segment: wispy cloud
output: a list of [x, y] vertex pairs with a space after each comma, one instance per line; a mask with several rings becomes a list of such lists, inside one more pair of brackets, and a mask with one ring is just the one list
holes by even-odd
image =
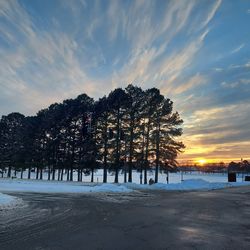
[[[250, 89], [249, 84], [249, 47], [246, 42], [234, 47], [240, 41], [249, 41], [246, 28], [242, 26], [236, 11], [240, 3], [229, 4], [225, 1], [217, 0], [202, 2], [191, 0], [177, 1], [173, 0], [167, 1], [92, 1], [88, 0], [62, 1], [45, 1], [37, 6], [33, 1], [11, 1], [0, 1], [0, 75], [0, 97], [1, 115], [14, 111], [32, 114], [54, 102], [59, 102], [66, 98], [72, 98], [83, 92], [97, 98], [107, 93], [113, 88], [133, 83], [146, 88], [154, 86], [160, 88], [162, 93], [173, 99], [185, 122], [185, 141], [189, 147], [193, 143], [192, 150], [187, 152], [187, 157], [197, 150], [201, 153], [205, 153], [201, 145], [205, 143], [210, 155], [237, 147], [231, 141], [219, 148], [219, 140], [223, 141], [228, 135], [224, 134], [215, 142], [209, 136], [215, 133], [205, 124], [211, 124], [211, 117], [216, 117], [210, 128], [222, 129], [214, 123], [225, 123], [223, 130], [244, 141], [243, 134], [238, 134], [240, 125], [233, 122], [232, 126], [228, 125], [232, 111], [227, 111], [221, 120], [222, 110], [234, 105], [249, 104]], [[231, 25], [237, 25], [242, 32], [231, 29]], [[229, 15], [233, 16], [225, 23], [224, 18]], [[231, 31], [224, 36], [224, 29]], [[195, 126], [194, 122], [198, 122], [200, 126]], [[202, 116], [210, 118], [202, 120]], [[212, 144], [206, 144], [205, 139]], [[242, 115], [246, 117], [245, 110]]]
[[[157, 17], [156, 2], [150, 1], [135, 1], [125, 8], [122, 2], [115, 1], [105, 6], [97, 1], [92, 4], [93, 16], [87, 26], [86, 32], [75, 29], [79, 33], [73, 34], [64, 32], [53, 17], [50, 29], [38, 28], [35, 20], [17, 0], [7, 2], [1, 3], [1, 15], [9, 25], [1, 25], [0, 28], [14, 50], [9, 51], [4, 48], [0, 52], [6, 62], [1, 65], [3, 78], [1, 84], [6, 86], [8, 82], [19, 82], [21, 89], [28, 88], [32, 89], [41, 96], [48, 95], [55, 101], [72, 96], [84, 91], [97, 96], [99, 92], [98, 87], [104, 82], [114, 88], [119, 83], [121, 78], [124, 84], [134, 82], [147, 84], [154, 82], [164, 90], [172, 87], [173, 83], [193, 61], [195, 55], [199, 50], [209, 30], [207, 29], [183, 44], [178, 50], [172, 51], [168, 47], [176, 38], [184, 28], [188, 29], [188, 24], [190, 20], [190, 15], [196, 5], [196, 1], [172, 1], [162, 4], [162, 12], [161, 17]], [[105, 44], [98, 41], [97, 36], [103, 27], [107, 28], [109, 37], [103, 36], [103, 38], [117, 46], [117, 42], [123, 39], [126, 43], [125, 47], [128, 52], [124, 59], [124, 53], [119, 52], [114, 58], [106, 58]], [[79, 10], [89, 12], [90, 2], [83, 1], [77, 2], [62, 1], [62, 11], [72, 11], [74, 18], [81, 19], [81, 14]], [[111, 75], [100, 78], [94, 73], [98, 68], [110, 61], [113, 66], [115, 61], [123, 63], [116, 69], [111, 71]], [[217, 1], [201, 24], [197, 23], [202, 28], [211, 20], [219, 5]], [[181, 86], [177, 91], [181, 92]]]
[[229, 88], [235, 88], [241, 86], [239, 85], [243, 85], [247, 86], [245, 85], [250, 85], [250, 79], [239, 79], [238, 81], [232, 82], [228, 83], [230, 82], [223, 82], [220, 84], [224, 87]]
[[207, 15], [206, 19], [203, 21], [201, 27], [205, 27], [213, 18], [220, 6], [222, 2], [222, 0], [217, 0], [211, 8]]
[[[2, 91], [1, 93], [7, 95], [11, 98], [22, 95], [23, 97], [21, 102], [24, 107], [21, 111], [27, 110], [27, 106], [33, 103], [31, 110], [34, 111], [47, 105], [52, 102], [58, 101], [68, 97], [75, 96], [82, 92], [86, 91], [90, 94], [96, 94], [97, 89], [95, 84], [96, 82], [89, 77], [87, 75], [76, 56], [78, 49], [78, 44], [74, 39], [61, 31], [55, 30], [52, 32], [37, 30], [33, 23], [31, 18], [23, 8], [17, 1], [12, 1], [1, 6], [1, 15], [5, 20], [14, 24], [17, 29], [12, 30], [11, 27], [2, 27], [7, 33], [16, 38], [12, 46], [15, 46], [15, 50], [7, 50], [1, 47], [0, 52], [3, 59], [0, 64], [1, 80], [0, 87]], [[18, 39], [22, 39], [26, 43], [19, 43]], [[13, 34], [17, 31], [17, 35]]]
[[[199, 156], [208, 157], [212, 159], [220, 158], [222, 154], [225, 159], [225, 151], [227, 151], [227, 157], [243, 157], [247, 157], [247, 150], [242, 144], [250, 145], [249, 144], [250, 137], [249, 136], [250, 130], [248, 124], [249, 122], [247, 113], [250, 107], [250, 104], [243, 104], [239, 105], [232, 105], [227, 107], [198, 110], [194, 112], [190, 119], [186, 121], [184, 129], [185, 135], [185, 141], [187, 142], [186, 157], [197, 157]], [[234, 150], [239, 151], [234, 154]]]
[[232, 54], [239, 52], [241, 49], [245, 47], [245, 44], [243, 43], [231, 51]]
[[217, 72], [222, 72], [223, 70], [223, 68], [213, 68], [213, 70], [215, 70]]
[[181, 84], [173, 90], [174, 94], [180, 94], [197, 86], [199, 86], [205, 83], [206, 81], [205, 77], [204, 77], [197, 73], [197, 74], [193, 76], [186, 82]]

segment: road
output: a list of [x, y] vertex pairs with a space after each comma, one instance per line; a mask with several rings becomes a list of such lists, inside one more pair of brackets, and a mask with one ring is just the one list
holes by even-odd
[[15, 249], [35, 250], [50, 249], [56, 250], [61, 249], [152, 249], [250, 249], [250, 187], [240, 187], [221, 190], [190, 192], [162, 192], [151, 191], [135, 192], [127, 194], [94, 194], [76, 195], [21, 193], [13, 194], [23, 199], [23, 206], [10, 210], [0, 210], [0, 250]]

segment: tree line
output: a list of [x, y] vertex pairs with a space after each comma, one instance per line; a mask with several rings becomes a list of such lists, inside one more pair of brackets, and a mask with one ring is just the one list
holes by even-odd
[[176, 139], [182, 134], [181, 126], [183, 122], [178, 113], [173, 111], [173, 102], [169, 99], [164, 97], [156, 87], [145, 90], [133, 85], [128, 85], [125, 89], [117, 88], [97, 101], [85, 94], [81, 94], [76, 98], [53, 104], [47, 108], [40, 111], [34, 116], [25, 116], [19, 113], [12, 113], [1, 118], [0, 123], [0, 166], [3, 171], [7, 171], [7, 176], [11, 177], [12, 170], [21, 171], [21, 179], [24, 171], [28, 170], [28, 178], [31, 178], [31, 171], [35, 169], [37, 179], [43, 179], [43, 172], [48, 172], [48, 180], [63, 180], [63, 174], [66, 173], [66, 179], [72, 181], [74, 171], [77, 172], [78, 181], [82, 181], [83, 174], [91, 174], [91, 182], [94, 178], [95, 169], [103, 169], [103, 183], [107, 182], [107, 175], [108, 171], [114, 172], [114, 182], [118, 183], [118, 174], [121, 169], [124, 174], [124, 182], [132, 182], [132, 173], [134, 169], [143, 173], [144, 179], [141, 183], [147, 184], [147, 174], [150, 169], [155, 169], [155, 182], [158, 182], [158, 174], [160, 170], [176, 166], [177, 155], [184, 149], [184, 144]]
[[247, 160], [243, 160], [239, 162], [235, 162], [233, 161], [229, 163], [220, 162], [206, 163], [201, 165], [196, 163], [183, 164], [179, 164], [178, 167], [179, 170], [186, 172], [191, 172], [196, 171], [208, 173], [224, 173], [232, 171], [235, 172], [242, 173], [246, 173], [250, 172], [250, 162]]
[[228, 171], [231, 172], [236, 172], [249, 173], [250, 171], [250, 162], [246, 160], [242, 160], [239, 162], [235, 162], [233, 161], [229, 163], [228, 167]]

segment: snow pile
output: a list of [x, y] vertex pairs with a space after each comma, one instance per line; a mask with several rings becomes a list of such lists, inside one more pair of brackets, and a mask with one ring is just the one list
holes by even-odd
[[14, 180], [6, 179], [2, 179], [0, 182], [0, 191], [23, 192], [27, 192], [50, 193], [77, 193], [100, 192], [131, 192], [132, 190], [127, 187], [123, 185], [117, 184], [105, 184], [85, 183], [67, 182], [45, 181], [33, 180], [35, 181], [29, 180], [20, 180], [12, 179]]
[[162, 183], [158, 183], [151, 185], [126, 184], [127, 187], [131, 188], [149, 190], [170, 190], [174, 191], [174, 190], [178, 191], [193, 190], [209, 190], [225, 188], [227, 187], [242, 186], [250, 185], [250, 182], [241, 182], [231, 183], [213, 182], [209, 182], [202, 179], [191, 179], [187, 180], [182, 181], [184, 182], [178, 183], [166, 184]]
[[218, 189], [223, 188], [228, 186], [228, 183], [214, 183], [208, 182], [202, 179], [188, 179], [190, 180], [185, 180], [181, 183], [169, 184], [170, 185], [160, 183], [154, 184], [152, 188], [154, 189], [173, 190], [199, 190], [203, 189], [207, 190]]
[[20, 202], [20, 199], [18, 199], [12, 196], [0, 193], [0, 210], [3, 209], [7, 208], [11, 208], [15, 206], [16, 205]]
[[94, 192], [130, 192], [134, 190], [132, 190], [127, 187], [123, 185], [115, 184], [103, 184], [99, 185], [93, 186], [91, 191]]
[[70, 182], [62, 181], [61, 182], [55, 181], [29, 180], [5, 179], [0, 179], [0, 191], [21, 192], [53, 193], [88, 193], [97, 192], [95, 193], [104, 192], [113, 192], [124, 193], [130, 192], [134, 190], [175, 190], [179, 191], [192, 190], [208, 190], [219, 189], [229, 187], [239, 186], [250, 185], [250, 182], [238, 182], [234, 183], [218, 182], [209, 182], [202, 179], [191, 179], [185, 180], [180, 183], [173, 183], [169, 184], [159, 183], [151, 185], [147, 185], [131, 183], [119, 184], [112, 184], [108, 183], [104, 184], [94, 183]]

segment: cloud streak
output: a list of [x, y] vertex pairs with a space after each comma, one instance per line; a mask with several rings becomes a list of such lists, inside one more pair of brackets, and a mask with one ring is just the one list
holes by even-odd
[[245, 47], [245, 44], [244, 43], [240, 45], [231, 51], [232, 54], [239, 52], [241, 49]]
[[[83, 92], [97, 98], [108, 93], [111, 89], [133, 83], [145, 88], [156, 87], [173, 100], [185, 121], [185, 132], [184, 141], [188, 146], [183, 158], [193, 157], [195, 152], [211, 157], [236, 148], [239, 142], [246, 143], [244, 139], [249, 131], [244, 129], [249, 119], [244, 107], [249, 105], [250, 86], [249, 82], [250, 52], [247, 42], [249, 38], [237, 14], [241, 7], [238, 3], [231, 4], [218, 0], [201, 3], [195, 0], [173, 1], [86, 1], [52, 1], [46, 0], [37, 5], [31, 1], [11, 1], [0, 1], [0, 73], [0, 115], [16, 111], [30, 115], [54, 102], [59, 102], [66, 98], [73, 98]], [[238, 107], [241, 117], [236, 118], [241, 122], [228, 122]], [[235, 35], [231, 27], [236, 23], [242, 30], [242, 36]], [[230, 30], [231, 37], [223, 36], [223, 30]], [[231, 14], [233, 22], [223, 19]], [[204, 144], [209, 151], [204, 151]]]

